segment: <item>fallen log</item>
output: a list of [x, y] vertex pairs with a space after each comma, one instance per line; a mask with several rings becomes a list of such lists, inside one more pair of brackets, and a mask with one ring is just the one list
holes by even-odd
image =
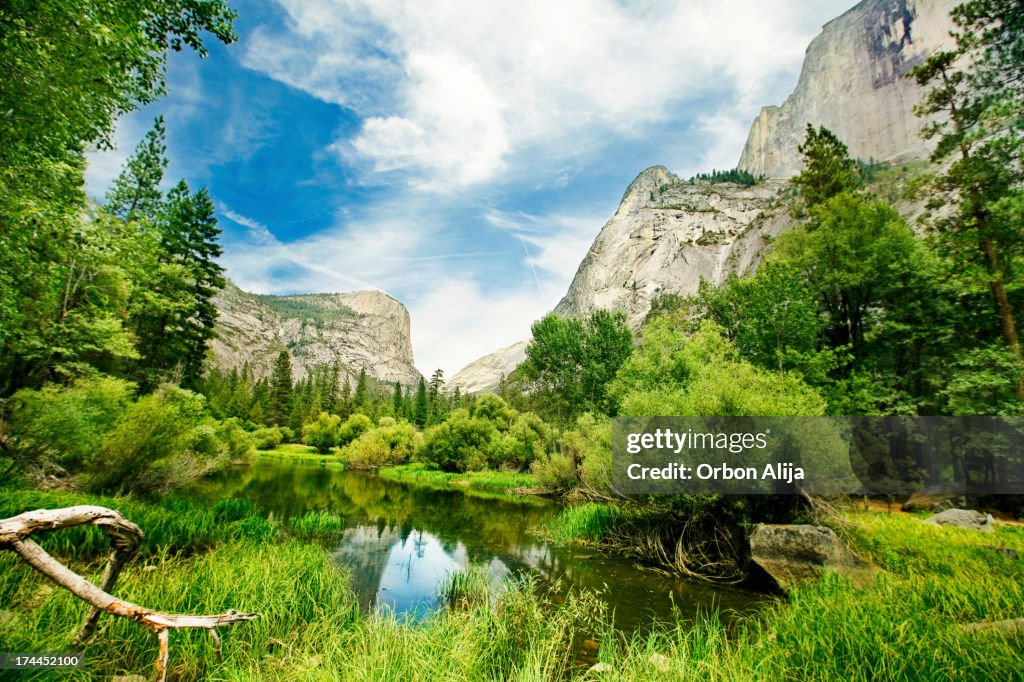
[[985, 621], [959, 625], [960, 631], [969, 632], [996, 633], [1011, 635], [1024, 634], [1024, 618], [1017, 618], [998, 621]]
[[[153, 631], [158, 637], [159, 651], [156, 663], [156, 679], [162, 682], [166, 679], [169, 659], [169, 629], [206, 629], [220, 654], [220, 640], [214, 628], [255, 619], [258, 615], [230, 610], [222, 614], [201, 616], [184, 614], [169, 614], [139, 606], [110, 595], [123, 567], [145, 536], [140, 528], [126, 519], [118, 512], [104, 507], [84, 505], [52, 510], [37, 510], [0, 520], [0, 548], [15, 551], [27, 564], [90, 605], [90, 610], [75, 640], [76, 644], [85, 643], [93, 631], [100, 613], [107, 613], [137, 622]], [[53, 531], [80, 525], [95, 525], [104, 529], [110, 537], [113, 549], [109, 558], [99, 587], [81, 577], [48, 554], [30, 536], [36, 533]]]

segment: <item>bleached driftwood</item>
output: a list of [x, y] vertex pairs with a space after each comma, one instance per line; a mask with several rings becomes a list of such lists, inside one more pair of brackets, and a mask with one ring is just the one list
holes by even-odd
[[[144, 538], [143, 531], [116, 511], [102, 507], [85, 505], [52, 510], [37, 510], [0, 520], [0, 548], [14, 551], [33, 568], [90, 605], [90, 609], [75, 642], [84, 643], [94, 630], [99, 614], [104, 612], [140, 623], [158, 636], [159, 651], [156, 663], [156, 679], [162, 682], [166, 679], [169, 657], [169, 630], [187, 628], [206, 629], [220, 654], [220, 640], [214, 628], [255, 619], [259, 614], [242, 613], [232, 610], [216, 615], [200, 616], [184, 614], [168, 614], [139, 606], [110, 595], [124, 564]], [[69, 569], [44, 551], [30, 536], [36, 533], [58, 530], [81, 525], [95, 525], [104, 529], [111, 538], [113, 549], [98, 587]]]

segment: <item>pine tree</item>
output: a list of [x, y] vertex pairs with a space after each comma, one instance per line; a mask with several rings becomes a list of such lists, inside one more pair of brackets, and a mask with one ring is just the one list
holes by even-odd
[[393, 410], [396, 418], [401, 418], [403, 411], [403, 405], [402, 386], [397, 380], [394, 387], [394, 392], [392, 397], [393, 401]]
[[159, 188], [168, 163], [166, 152], [164, 118], [160, 116], [155, 119], [153, 127], [137, 146], [133, 154], [111, 186], [106, 196], [106, 210], [126, 220], [131, 220], [141, 217], [153, 219], [158, 215], [163, 196]]
[[274, 363], [270, 384], [270, 412], [269, 416], [273, 425], [281, 425], [288, 415], [293, 389], [291, 360], [287, 350], [281, 350]]
[[800, 194], [807, 206], [812, 207], [842, 192], [856, 189], [861, 184], [857, 164], [849, 155], [847, 147], [834, 133], [823, 127], [815, 128], [808, 123], [804, 142], [797, 148], [803, 156], [804, 170], [792, 180], [799, 188]]
[[353, 411], [365, 410], [368, 405], [368, 392], [366, 368], [360, 370], [353, 398]]
[[413, 410], [413, 417], [414, 423], [421, 427], [425, 426], [429, 418], [429, 404], [425, 380], [421, 375], [418, 385]]
[[[1024, 257], [1024, 241], [1020, 227], [1024, 214], [1024, 79], [1024, 7], [1019, 0], [973, 0], [955, 7], [952, 16], [959, 29], [954, 50], [936, 52], [908, 74], [923, 86], [932, 86], [915, 111], [921, 116], [940, 115], [922, 129], [926, 138], [938, 138], [931, 160], [942, 168], [934, 184], [934, 208], [941, 209], [932, 225], [949, 254], [963, 265], [961, 277], [987, 285], [1005, 347], [1016, 361], [1019, 375], [1024, 362], [1011, 293], [1016, 288], [1014, 264]], [[1016, 396], [1024, 399], [1024, 378], [1016, 379]]]

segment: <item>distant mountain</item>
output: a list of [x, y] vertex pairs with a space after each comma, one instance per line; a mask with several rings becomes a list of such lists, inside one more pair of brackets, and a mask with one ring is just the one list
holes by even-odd
[[525, 351], [528, 341], [521, 341], [476, 360], [459, 370], [446, 384], [446, 389], [453, 392], [457, 387], [461, 393], [484, 393], [496, 389], [500, 380], [503, 376], [507, 377], [525, 358]]
[[349, 293], [272, 296], [248, 294], [230, 282], [215, 298], [218, 314], [215, 339], [212, 344], [213, 363], [220, 369], [240, 368], [246, 361], [257, 376], [269, 376], [275, 356], [283, 349], [287, 349], [292, 359], [294, 379], [304, 378], [314, 365], [338, 362], [347, 375], [354, 377], [364, 368], [369, 376], [383, 382], [411, 385], [419, 381], [421, 374], [414, 368], [409, 313], [403, 304], [382, 292], [366, 291]]

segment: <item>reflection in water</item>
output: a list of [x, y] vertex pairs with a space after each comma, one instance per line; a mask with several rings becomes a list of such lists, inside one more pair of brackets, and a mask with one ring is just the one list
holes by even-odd
[[337, 471], [311, 465], [264, 459], [249, 468], [233, 469], [203, 483], [193, 491], [194, 496], [212, 503], [227, 498], [245, 498], [279, 518], [325, 509], [343, 516], [346, 528], [331, 555], [351, 571], [354, 589], [363, 609], [386, 608], [396, 613], [420, 618], [438, 605], [438, 589], [448, 575], [475, 563], [485, 565], [494, 582], [528, 571], [563, 591], [573, 587], [599, 591], [614, 611], [618, 626], [631, 630], [657, 619], [668, 619], [674, 607], [685, 616], [712, 609], [748, 609], [758, 600], [756, 595], [672, 579], [641, 571], [625, 560], [545, 544], [527, 531], [558, 509], [555, 505], [529, 506], [498, 500], [478, 498], [452, 491], [433, 491], [384, 480], [367, 473]]

